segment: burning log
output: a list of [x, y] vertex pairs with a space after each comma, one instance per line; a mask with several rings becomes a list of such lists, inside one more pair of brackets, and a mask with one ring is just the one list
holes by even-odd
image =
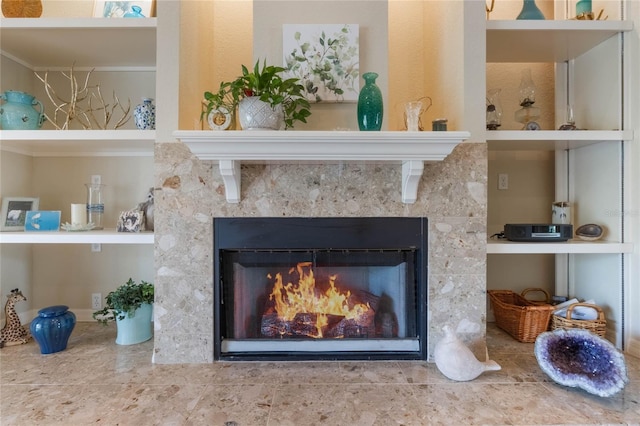
[[271, 338], [350, 338], [371, 337], [376, 332], [374, 323], [379, 297], [363, 290], [341, 291], [335, 287], [336, 276], [329, 277], [329, 287], [324, 292], [316, 288], [314, 276], [308, 262], [297, 264], [296, 270], [300, 278], [296, 286], [290, 282], [284, 286], [281, 274], [276, 275], [273, 290], [265, 307], [261, 322], [261, 336]]

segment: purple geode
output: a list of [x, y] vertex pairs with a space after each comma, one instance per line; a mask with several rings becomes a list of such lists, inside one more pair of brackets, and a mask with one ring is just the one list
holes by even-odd
[[554, 331], [541, 333], [536, 339], [534, 349], [537, 360], [542, 370], [556, 382], [562, 385], [580, 388], [590, 393], [603, 397], [609, 397], [622, 390], [628, 381], [627, 372], [624, 356], [608, 341], [595, 334], [583, 329], [574, 329], [564, 330], [560, 329]]

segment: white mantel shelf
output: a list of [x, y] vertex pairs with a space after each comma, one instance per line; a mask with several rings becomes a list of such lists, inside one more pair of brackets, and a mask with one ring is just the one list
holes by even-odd
[[407, 203], [414, 203], [417, 198], [418, 185], [422, 175], [425, 162], [435, 162], [444, 160], [457, 145], [470, 137], [470, 132], [410, 132], [390, 131], [372, 132], [338, 131], [175, 131], [174, 136], [188, 146], [192, 153], [202, 160], [218, 161], [221, 175], [225, 183], [227, 202], [238, 203], [240, 199], [241, 178], [240, 169], [241, 162], [254, 163], [296, 163], [300, 162], [315, 163], [356, 162], [397, 163], [402, 165], [402, 202]]

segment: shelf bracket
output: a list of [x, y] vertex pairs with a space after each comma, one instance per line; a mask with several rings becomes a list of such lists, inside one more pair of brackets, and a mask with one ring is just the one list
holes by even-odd
[[402, 202], [408, 204], [416, 203], [418, 187], [420, 181], [424, 170], [424, 163], [420, 160], [410, 160], [402, 162]]
[[220, 173], [225, 185], [226, 200], [230, 203], [240, 203], [241, 175], [241, 162], [236, 160], [219, 160], [219, 167]]

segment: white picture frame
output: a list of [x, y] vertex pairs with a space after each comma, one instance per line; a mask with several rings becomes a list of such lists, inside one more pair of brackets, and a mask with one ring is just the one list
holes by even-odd
[[39, 206], [39, 198], [35, 197], [3, 197], [0, 213], [0, 231], [24, 231], [27, 211], [38, 210]]
[[[154, 8], [155, 4], [154, 0], [117, 1], [116, 1], [94, 0], [94, 4], [93, 17], [102, 18], [140, 17], [135, 15], [133, 7], [136, 6], [140, 8], [139, 13], [145, 17], [152, 17], [156, 14]], [[132, 16], [124, 16], [129, 14]]]

